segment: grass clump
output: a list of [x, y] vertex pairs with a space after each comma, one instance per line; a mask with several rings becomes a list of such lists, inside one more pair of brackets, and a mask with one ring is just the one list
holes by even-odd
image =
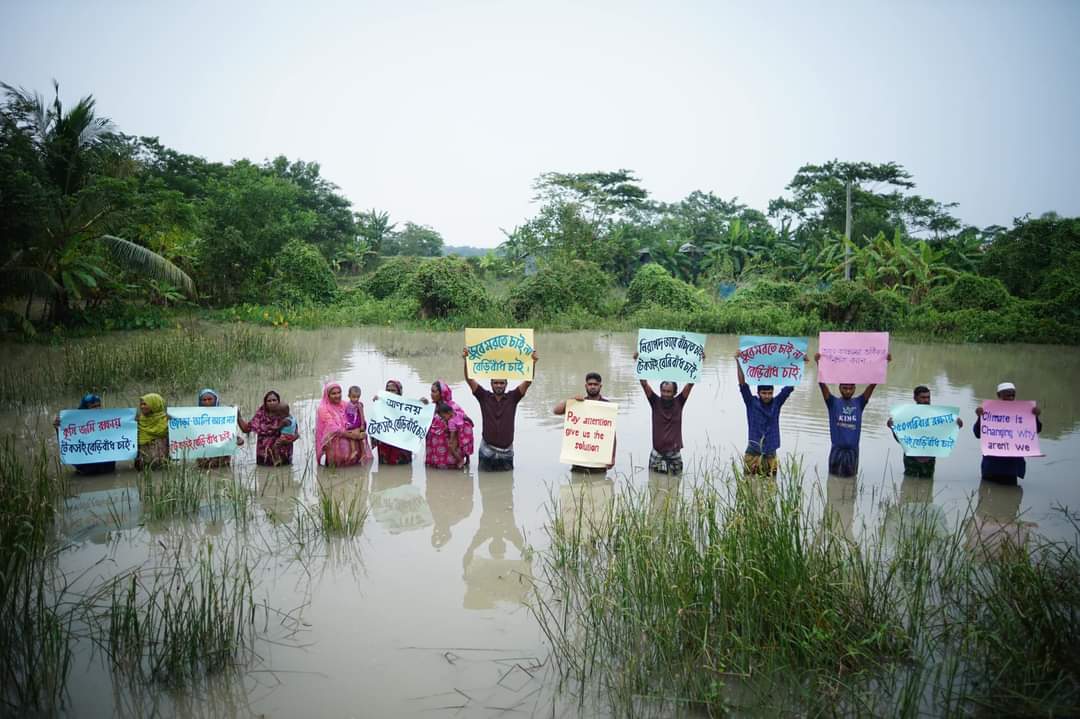
[[800, 469], [794, 464], [786, 468], [778, 485], [760, 479], [713, 474], [660, 501], [633, 488], [613, 497], [607, 511], [574, 518], [555, 511], [532, 610], [551, 643], [562, 677], [601, 692], [615, 715], [636, 715], [647, 703], [663, 707], [663, 713], [722, 713], [734, 709], [775, 713], [909, 716], [968, 713], [989, 707], [1015, 714], [1074, 715], [1080, 706], [1080, 562], [1077, 543], [989, 544], [969, 536], [970, 521], [946, 531], [928, 515], [851, 540], [833, 513], [816, 516], [803, 495]]
[[364, 493], [359, 487], [352, 492], [336, 493], [319, 482], [317, 502], [314, 508], [305, 504], [304, 508], [309, 517], [327, 538], [334, 536], [352, 537], [360, 533], [369, 514]]
[[215, 558], [213, 544], [207, 544], [192, 567], [185, 567], [178, 550], [171, 567], [131, 572], [114, 579], [98, 594], [98, 601], [108, 601], [108, 607], [98, 642], [104, 649], [115, 671], [133, 680], [159, 683], [174, 687], [184, 686], [200, 676], [240, 664], [253, 658], [257, 611], [251, 565], [242, 551], [231, 555], [227, 549], [219, 560]]

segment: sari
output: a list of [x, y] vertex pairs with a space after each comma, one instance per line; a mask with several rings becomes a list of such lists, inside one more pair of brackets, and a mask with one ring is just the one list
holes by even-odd
[[[292, 463], [293, 445], [298, 435], [294, 432], [286, 433], [282, 431], [287, 425], [295, 423], [290, 416], [288, 405], [282, 404], [280, 394], [271, 390], [264, 395], [263, 402], [247, 425], [249, 430], [255, 432], [257, 437], [256, 452], [257, 465], [268, 466], [290, 465]], [[278, 408], [272, 412], [266, 407], [266, 399], [272, 395], [278, 398]]]
[[[426, 440], [426, 448], [425, 465], [437, 468], [456, 468], [466, 465], [474, 449], [473, 422], [457, 403], [453, 401], [451, 388], [442, 380], [438, 380], [441, 400], [450, 406], [454, 413], [449, 422], [444, 421], [438, 414], [434, 415]], [[458, 446], [462, 459], [456, 460], [450, 450], [450, 439], [451, 431], [457, 435]]]
[[[410, 464], [412, 461], [412, 453], [408, 451], [373, 439], [372, 444], [376, 447], [380, 465], [395, 465]], [[394, 386], [399, 397], [402, 393], [402, 383], [397, 380], [391, 379], [386, 382], [386, 387]]]
[[141, 410], [137, 413], [137, 440], [139, 452], [136, 462], [137, 469], [144, 465], [152, 466], [168, 461], [169, 456], [168, 433], [168, 419], [165, 402], [161, 395], [154, 393], [144, 394], [140, 399], [152, 411], [148, 414], [144, 414]]
[[[199, 468], [206, 469], [227, 466], [231, 466], [231, 457], [227, 456], [215, 457], [200, 458], [196, 460], [196, 464]], [[197, 393], [196, 406], [203, 406], [202, 401], [204, 397], [211, 396], [214, 400], [211, 406], [216, 407], [220, 406], [220, 397], [218, 393], [212, 389], [208, 388], [204, 388]]]
[[321, 464], [324, 456], [326, 466], [347, 466], [360, 463], [364, 457], [362, 446], [366, 442], [341, 435], [349, 430], [345, 402], [341, 401], [334, 403], [329, 399], [329, 391], [334, 388], [340, 389], [340, 384], [332, 382], [324, 387], [322, 398], [316, 416], [315, 444], [317, 464]]

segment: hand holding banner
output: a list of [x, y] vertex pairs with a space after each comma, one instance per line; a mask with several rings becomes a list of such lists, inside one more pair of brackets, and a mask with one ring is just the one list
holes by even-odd
[[234, 455], [237, 445], [237, 408], [229, 406], [217, 407], [169, 407], [169, 446], [170, 460], [209, 458]]
[[648, 329], [638, 329], [636, 376], [640, 379], [659, 381], [673, 381], [679, 383], [697, 383], [703, 362], [706, 336], [698, 333]]
[[1044, 456], [1040, 448], [1037, 427], [1037, 417], [1032, 413], [1036, 405], [1035, 401], [1019, 401], [989, 400], [982, 404], [982, 413], [980, 417], [980, 432], [982, 455], [987, 456], [1013, 457]]
[[808, 343], [806, 338], [762, 336], [740, 336], [738, 360], [748, 384], [752, 385], [797, 386], [803, 377]]
[[134, 408], [115, 409], [62, 410], [59, 416], [61, 425], [57, 429], [61, 463], [69, 465], [75, 465], [102, 462], [132, 460], [137, 456], [137, 426]]
[[905, 404], [891, 408], [892, 430], [904, 450], [905, 455], [920, 457], [948, 457], [955, 446], [959, 430], [957, 420], [960, 408], [951, 406]]
[[534, 349], [533, 329], [510, 329], [466, 328], [465, 335], [467, 377], [471, 379], [484, 379], [533, 380], [534, 362], [532, 356]]
[[368, 416], [367, 433], [371, 438], [407, 451], [415, 452], [423, 448], [427, 433], [431, 425], [436, 405], [389, 395], [384, 395], [373, 401]]
[[560, 462], [586, 467], [603, 468], [612, 463], [613, 459], [618, 404], [591, 400], [582, 401], [568, 400], [566, 406]]
[[887, 369], [889, 349], [889, 334], [885, 332], [821, 332], [819, 336], [819, 345], [818, 382], [827, 384], [834, 383], [880, 384], [885, 382]]

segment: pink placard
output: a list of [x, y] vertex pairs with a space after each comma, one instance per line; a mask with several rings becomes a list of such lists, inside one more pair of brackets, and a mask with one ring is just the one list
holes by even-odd
[[885, 332], [822, 332], [819, 336], [818, 382], [827, 384], [834, 383], [879, 384], [885, 381], [888, 361], [889, 345], [889, 334]]
[[1037, 404], [1033, 401], [1013, 401], [989, 400], [982, 403], [983, 410], [980, 423], [981, 447], [983, 456], [1023, 457], [1030, 456], [1043, 456], [1039, 444], [1037, 429], [1037, 417], [1031, 412]]

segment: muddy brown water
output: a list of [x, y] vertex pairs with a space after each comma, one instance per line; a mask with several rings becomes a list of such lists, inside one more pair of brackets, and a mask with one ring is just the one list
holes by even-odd
[[[534, 552], [544, 550], [552, 497], [576, 503], [567, 467], [558, 463], [561, 419], [550, 412], [556, 402], [582, 392], [586, 371], [603, 374], [603, 394], [619, 404], [616, 470], [580, 489], [588, 501], [601, 502], [631, 483], [653, 491], [677, 489], [680, 483], [647, 473], [651, 418], [631, 361], [636, 336], [626, 333], [540, 333], [536, 381], [517, 410], [516, 468], [507, 474], [426, 470], [418, 456], [411, 467], [315, 468], [311, 464], [314, 409], [327, 379], [361, 386], [366, 402], [391, 378], [400, 379], [408, 397], [424, 396], [435, 379], [446, 379], [460, 404], [479, 423], [481, 414], [462, 377], [461, 334], [345, 329], [291, 333], [290, 338], [316, 354], [311, 375], [270, 383], [256, 371], [241, 373], [220, 390], [224, 403], [240, 405], [248, 417], [266, 389], [275, 389], [290, 403], [302, 426], [293, 468], [255, 469], [250, 445], [241, 451], [232, 470], [256, 491], [257, 517], [245, 531], [226, 518], [207, 516], [180, 522], [145, 522], [140, 514], [134, 471], [125, 468], [106, 478], [75, 479], [64, 520], [63, 569], [87, 583], [203, 541], [245, 543], [259, 556], [256, 597], [291, 614], [288, 626], [276, 621], [257, 647], [259, 660], [237, 674], [208, 681], [190, 690], [128, 691], [81, 647], [70, 680], [69, 715], [293, 716], [483, 716], [577, 714], [576, 702], [555, 696], [546, 643], [526, 606], [536, 565]], [[1080, 376], [1080, 348], [1018, 345], [924, 345], [893, 341], [887, 384], [878, 387], [863, 419], [860, 478], [850, 481], [825, 476], [829, 439], [824, 405], [815, 383], [800, 385], [782, 411], [782, 454], [802, 457], [808, 492], [835, 511], [853, 536], [880, 524], [908, 505], [931, 505], [947, 524], [969, 505], [989, 524], [1013, 523], [1049, 536], [1070, 536], [1071, 527], [1057, 507], [1080, 506], [1080, 403], [1071, 381]], [[745, 416], [735, 377], [736, 336], [710, 336], [702, 379], [694, 389], [684, 413], [684, 458], [688, 476], [740, 455], [746, 440]], [[1036, 399], [1043, 409], [1042, 458], [1028, 460], [1028, 475], [1017, 488], [987, 487], [979, 481], [979, 446], [971, 431], [975, 408], [1003, 379], [1016, 383], [1020, 399]], [[908, 402], [916, 384], [930, 385], [935, 403], [960, 406], [965, 423], [957, 448], [929, 481], [902, 477], [901, 452], [885, 425], [890, 405]], [[362, 492], [371, 514], [358, 538], [315, 543], [301, 553], [279, 534], [315, 497], [315, 483]], [[55, 398], [48, 407], [1, 415], [25, 439], [49, 434], [48, 418], [77, 398]], [[129, 405], [145, 387], [105, 399], [110, 406]], [[192, 405], [194, 397], [166, 397], [171, 405]]]

